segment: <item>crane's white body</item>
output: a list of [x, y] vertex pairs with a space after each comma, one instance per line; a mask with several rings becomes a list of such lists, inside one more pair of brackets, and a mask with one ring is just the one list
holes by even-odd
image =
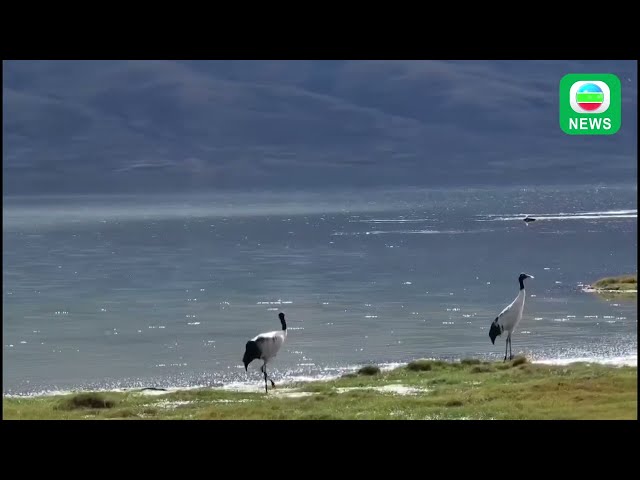
[[260, 350], [261, 354], [259, 358], [264, 361], [265, 366], [270, 360], [276, 357], [278, 353], [285, 341], [287, 336], [287, 330], [281, 330], [277, 331], [274, 331], [262, 333], [252, 339], [257, 345]]
[[525, 289], [521, 289], [513, 302], [503, 309], [497, 317], [496, 321], [502, 332], [506, 331], [510, 334], [512, 333], [520, 322], [522, 318], [526, 295]]

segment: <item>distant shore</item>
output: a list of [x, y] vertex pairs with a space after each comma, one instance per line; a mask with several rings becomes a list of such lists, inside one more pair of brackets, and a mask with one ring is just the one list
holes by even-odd
[[249, 391], [234, 391], [217, 388], [202, 388], [167, 392], [159, 390], [120, 392], [89, 392], [52, 396], [3, 398], [4, 419], [426, 419], [637, 419], [637, 366], [613, 366], [582, 362], [560, 365], [532, 363], [522, 356], [511, 361], [501, 362], [466, 359], [454, 362], [422, 359], [385, 371], [372, 364], [333, 380], [301, 382], [280, 386], [265, 393], [259, 382]]
[[583, 287], [583, 291], [608, 296], [618, 295], [629, 296], [637, 296], [637, 274], [625, 275], [606, 277], [598, 280], [591, 285], [586, 285]]

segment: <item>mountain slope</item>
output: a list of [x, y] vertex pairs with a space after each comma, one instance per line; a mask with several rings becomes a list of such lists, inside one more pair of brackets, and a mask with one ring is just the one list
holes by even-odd
[[[636, 62], [479, 62], [409, 61], [50, 61], [9, 61], [3, 63], [3, 168], [5, 193], [124, 191], [155, 191], [263, 187], [292, 188], [325, 186], [401, 184], [427, 185], [491, 183], [617, 181], [636, 179]], [[615, 72], [623, 81], [623, 128], [612, 137], [569, 137], [561, 132], [557, 123], [557, 85], [563, 73], [586, 70]]]

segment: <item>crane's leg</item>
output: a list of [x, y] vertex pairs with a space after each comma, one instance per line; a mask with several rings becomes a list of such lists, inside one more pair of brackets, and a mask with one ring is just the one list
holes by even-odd
[[507, 336], [505, 344], [505, 356], [503, 362], [506, 362], [507, 356], [507, 350], [509, 343], [509, 336]]
[[512, 342], [511, 335], [510, 333], [508, 337], [509, 341], [509, 346], [510, 360], [513, 360], [512, 347]]
[[262, 371], [264, 375], [265, 387], [265, 393], [268, 393], [267, 382], [267, 376], [266, 367], [266, 363], [261, 367], [261, 371]]
[[[267, 376], [267, 379], [271, 382], [272, 388], [275, 388], [275, 384], [271, 377], [269, 376]], [[265, 374], [266, 372], [266, 362], [264, 366], [265, 368]]]
[[275, 388], [275, 384], [273, 380], [272, 380], [270, 376], [268, 376], [266, 369], [266, 364], [265, 362], [261, 368], [261, 369], [264, 374], [265, 384], [265, 391], [267, 391], [267, 379], [270, 383], [271, 381], [272, 388]]

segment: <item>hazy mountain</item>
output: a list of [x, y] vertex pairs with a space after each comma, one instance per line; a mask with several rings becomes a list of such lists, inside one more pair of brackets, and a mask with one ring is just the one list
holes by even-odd
[[[578, 61], [40, 61], [4, 61], [3, 66], [3, 176], [5, 193], [215, 190], [223, 188], [309, 188], [378, 185], [457, 185], [538, 183], [636, 182], [637, 65], [635, 61], [596, 62]], [[578, 72], [611, 72], [621, 77], [623, 92], [623, 118], [621, 131], [612, 136], [566, 136], [558, 126], [558, 84], [563, 74]]]

